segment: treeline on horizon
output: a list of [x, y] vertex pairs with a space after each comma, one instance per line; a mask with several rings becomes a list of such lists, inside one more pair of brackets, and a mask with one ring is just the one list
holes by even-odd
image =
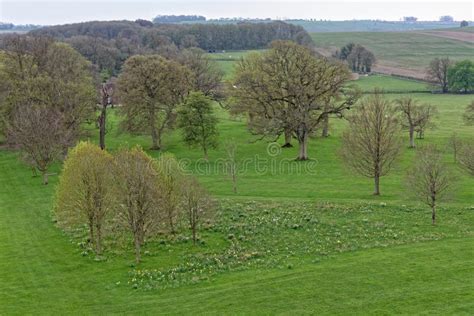
[[116, 75], [127, 58], [133, 55], [155, 53], [163, 55], [175, 55], [178, 50], [195, 47], [211, 52], [219, 50], [242, 50], [267, 48], [269, 44], [275, 40], [291, 40], [303, 45], [312, 45], [312, 39], [303, 27], [281, 22], [260, 23], [216, 24], [156, 24], [147, 20], [139, 20], [135, 21], [96, 21], [46, 27], [28, 32], [32, 36], [46, 36], [68, 43], [99, 68], [100, 72], [104, 71], [112, 75]]

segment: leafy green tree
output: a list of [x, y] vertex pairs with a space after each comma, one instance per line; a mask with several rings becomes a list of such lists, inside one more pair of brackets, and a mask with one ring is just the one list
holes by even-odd
[[106, 224], [107, 217], [111, 215], [111, 211], [115, 204], [112, 192], [113, 181], [112, 180], [112, 165], [113, 159], [111, 155], [97, 146], [87, 142], [80, 142], [77, 146], [70, 150], [64, 164], [56, 194], [54, 208], [54, 212], [59, 226], [70, 231], [83, 225], [87, 225], [89, 230], [89, 241], [94, 247], [96, 254], [100, 255], [103, 250], [102, 241]]
[[217, 146], [218, 142], [217, 119], [213, 112], [212, 101], [201, 92], [192, 92], [185, 100], [178, 112], [178, 126], [182, 129], [183, 139], [189, 146], [198, 146], [203, 150], [205, 159], [208, 160], [208, 150]]
[[162, 147], [162, 137], [166, 129], [173, 128], [175, 120], [177, 107], [186, 96], [191, 85], [189, 80], [192, 76], [189, 70], [175, 61], [168, 60], [158, 55], [136, 55], [127, 60], [117, 82], [119, 96], [121, 103], [120, 113], [123, 118], [121, 128], [126, 131], [134, 133], [145, 133], [152, 136], [152, 149], [156, 150]]
[[456, 92], [467, 93], [474, 90], [474, 63], [469, 60], [464, 60], [457, 63], [448, 70], [448, 78], [449, 86], [451, 91]]
[[273, 43], [269, 50], [260, 54], [251, 54], [239, 62], [236, 67], [235, 79], [230, 91], [235, 101], [232, 105], [232, 112], [237, 114], [245, 112], [248, 116], [248, 124], [252, 133], [268, 137], [276, 138], [285, 133], [289, 132], [299, 141], [299, 149], [298, 160], [308, 160], [307, 150], [309, 137], [314, 134], [327, 115], [331, 114], [339, 116], [355, 102], [357, 95], [353, 93], [345, 93], [345, 84], [349, 80], [350, 74], [346, 66], [340, 63], [335, 63], [318, 56], [309, 48], [285, 41], [278, 41]]

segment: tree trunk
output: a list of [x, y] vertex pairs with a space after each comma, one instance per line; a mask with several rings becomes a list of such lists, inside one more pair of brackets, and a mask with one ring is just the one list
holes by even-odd
[[192, 213], [192, 231], [193, 245], [197, 244], [196, 243], [196, 232], [197, 226], [196, 211], [195, 209]]
[[105, 148], [105, 144], [106, 124], [106, 106], [103, 106], [99, 118], [99, 137], [100, 147], [103, 151]]
[[134, 239], [135, 247], [135, 255], [136, 263], [139, 264], [141, 260], [141, 244], [138, 236], [135, 236], [135, 241]]
[[380, 177], [377, 173], [374, 177], [374, 191], [373, 195], [380, 195]]
[[169, 210], [168, 215], [168, 219], [170, 227], [170, 233], [174, 235], [175, 233], [174, 223], [173, 218], [173, 211], [171, 210]]
[[436, 219], [436, 205], [432, 205], [432, 225], [435, 225]]
[[299, 138], [299, 154], [297, 160], [308, 160], [307, 150], [307, 146], [308, 138], [307, 134], [305, 133], [303, 137]]
[[97, 225], [96, 226], [96, 246], [95, 244], [96, 251], [96, 255], [101, 255], [102, 253], [102, 246], [101, 241], [102, 237], [101, 232], [101, 225], [99, 224]]
[[281, 147], [285, 148], [288, 148], [293, 147], [291, 143], [292, 139], [292, 132], [289, 130], [285, 130], [284, 134], [285, 138], [285, 142], [283, 146]]
[[411, 148], [415, 148], [414, 133], [414, 127], [410, 127], [409, 131], [410, 145], [409, 147]]
[[42, 171], [43, 185], [48, 185], [49, 181], [48, 183], [48, 175], [47, 171]]
[[152, 145], [151, 149], [154, 150], [159, 150], [160, 148], [160, 144], [158, 132], [156, 127], [154, 126], [152, 126], [151, 134], [152, 138]]
[[329, 135], [329, 116], [327, 113], [325, 116], [324, 114], [323, 123], [322, 132], [321, 136], [324, 137], [328, 137]]
[[94, 242], [95, 237], [94, 234], [94, 228], [93, 219], [91, 218], [89, 218], [89, 243], [93, 244]]
[[207, 147], [204, 146], [203, 149], [204, 153], [204, 157], [205, 161], [208, 161], [208, 154]]

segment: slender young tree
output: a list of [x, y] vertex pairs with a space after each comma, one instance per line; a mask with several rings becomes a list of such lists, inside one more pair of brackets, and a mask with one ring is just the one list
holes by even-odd
[[184, 142], [190, 146], [195, 146], [200, 147], [203, 151], [205, 160], [208, 160], [208, 150], [217, 147], [218, 142], [217, 119], [213, 112], [212, 101], [201, 92], [192, 92], [185, 100], [178, 112], [178, 127], [181, 128]]
[[448, 192], [452, 185], [453, 179], [451, 175], [452, 174], [443, 161], [442, 153], [433, 145], [428, 145], [418, 151], [413, 167], [410, 170], [408, 176], [408, 187], [411, 193], [415, 194], [416, 197], [428, 205], [429, 205], [432, 211], [432, 224], [436, 224], [436, 209], [439, 202], [446, 198]]
[[229, 141], [231, 142], [226, 143], [225, 147], [227, 158], [225, 162], [225, 166], [227, 175], [231, 177], [232, 183], [233, 193], [236, 194], [237, 192], [237, 179], [238, 167], [238, 163], [236, 155], [237, 151], [237, 146], [235, 142], [233, 141]]
[[384, 98], [380, 92], [376, 91], [373, 95], [366, 98], [355, 108], [355, 112], [348, 117], [349, 127], [343, 134], [342, 141], [342, 154], [343, 160], [352, 170], [361, 175], [374, 179], [374, 195], [380, 195], [380, 178], [388, 174], [401, 151], [400, 130], [400, 126], [397, 117], [397, 112], [390, 102]]
[[176, 159], [172, 154], [164, 153], [158, 158], [157, 165], [159, 172], [159, 180], [162, 188], [161, 197], [161, 201], [164, 215], [167, 223], [168, 229], [171, 234], [175, 234], [177, 222], [180, 216], [180, 211], [179, 207], [181, 202], [182, 190], [184, 176], [178, 161]]
[[121, 223], [129, 230], [133, 237], [133, 241], [135, 249], [135, 257], [138, 264], [141, 260], [141, 249], [145, 242], [146, 237], [156, 232], [162, 217], [161, 192], [159, 185], [159, 171], [156, 162], [141, 149], [137, 147], [130, 149], [120, 149], [114, 157], [115, 199], [118, 206], [117, 215]]
[[199, 226], [205, 218], [211, 218], [213, 209], [212, 201], [209, 196], [207, 192], [199, 183], [194, 177], [188, 177], [183, 187], [183, 208], [187, 213], [189, 224], [192, 234], [193, 244], [196, 244]]
[[463, 116], [464, 122], [465, 120], [466, 125], [474, 125], [474, 100], [466, 107], [465, 112]]
[[458, 137], [456, 133], [454, 132], [451, 136], [448, 141], [448, 147], [452, 150], [454, 162], [458, 162], [458, 154], [462, 146], [462, 140]]
[[165, 130], [173, 128], [176, 115], [177, 108], [186, 96], [191, 86], [189, 81], [192, 76], [189, 70], [175, 61], [168, 60], [158, 55], [137, 55], [129, 58], [125, 63], [117, 82], [119, 95], [121, 102], [120, 112], [124, 119], [121, 124], [121, 128], [129, 132], [138, 133], [145, 133], [151, 135], [152, 139], [152, 145], [151, 149], [157, 150], [161, 148], [161, 144], [162, 136]]
[[459, 151], [458, 157], [458, 161], [465, 171], [467, 171], [470, 175], [474, 176], [474, 140], [470, 140], [465, 142], [464, 141]]
[[111, 215], [111, 211], [114, 206], [114, 201], [112, 191], [113, 184], [112, 177], [112, 165], [113, 159], [111, 155], [97, 146], [86, 142], [81, 142], [69, 152], [62, 171], [56, 195], [54, 210], [58, 225], [66, 229], [72, 229], [76, 228], [80, 225], [86, 224], [89, 229], [89, 241], [94, 247], [96, 254], [100, 255], [103, 250], [102, 241], [107, 217]]
[[414, 137], [415, 131], [419, 131], [422, 135], [425, 129], [431, 122], [434, 116], [438, 112], [434, 106], [427, 104], [419, 104], [418, 101], [410, 97], [404, 97], [399, 99], [395, 100], [397, 110], [401, 113], [401, 122], [403, 127], [409, 131], [410, 148], [415, 148], [415, 141]]

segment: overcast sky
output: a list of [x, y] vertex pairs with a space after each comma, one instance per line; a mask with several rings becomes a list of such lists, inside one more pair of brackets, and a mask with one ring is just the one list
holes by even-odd
[[457, 20], [473, 20], [473, 1], [460, 0], [446, 1], [403, 0], [399, 1], [389, 0], [368, 0], [363, 1], [343, 0], [330, 1], [312, 0], [301, 1], [281, 0], [141, 0], [135, 1], [89, 0], [0, 0], [0, 21], [18, 24], [32, 24], [51, 25], [96, 20], [134, 20], [138, 18], [151, 19], [157, 15], [177, 14], [193, 14], [202, 15], [208, 18], [228, 17], [269, 18], [310, 18], [332, 20], [366, 19], [399, 20], [404, 16], [416, 16], [420, 20], [436, 20], [442, 15], [451, 15]]

